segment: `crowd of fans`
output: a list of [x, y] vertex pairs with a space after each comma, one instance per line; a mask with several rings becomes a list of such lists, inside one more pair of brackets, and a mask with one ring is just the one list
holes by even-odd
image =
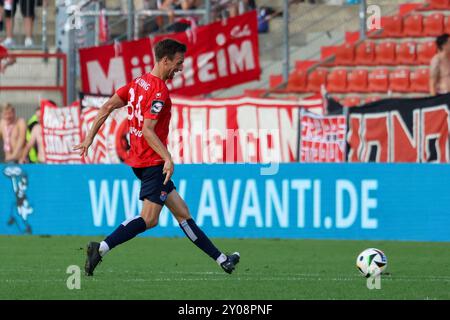
[[0, 139], [2, 142], [4, 157], [3, 162], [10, 163], [44, 163], [45, 159], [42, 134], [40, 122], [40, 108], [37, 108], [34, 115], [26, 122], [23, 118], [16, 116], [16, 111], [13, 105], [5, 103], [1, 106], [0, 129]]

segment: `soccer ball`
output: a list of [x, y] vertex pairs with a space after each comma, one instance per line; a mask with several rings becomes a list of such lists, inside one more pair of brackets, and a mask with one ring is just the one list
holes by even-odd
[[374, 248], [370, 248], [361, 252], [358, 256], [356, 262], [356, 266], [362, 275], [367, 278], [371, 276], [377, 276], [381, 274], [385, 270], [387, 266], [387, 258], [385, 254], [381, 250]]

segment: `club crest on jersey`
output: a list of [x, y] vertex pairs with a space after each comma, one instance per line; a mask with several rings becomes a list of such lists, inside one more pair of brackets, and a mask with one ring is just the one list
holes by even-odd
[[160, 198], [161, 201], [165, 202], [167, 198], [167, 192], [163, 191], [161, 191]]
[[163, 101], [158, 100], [154, 100], [152, 103], [151, 109], [151, 113], [156, 114], [158, 114], [161, 110], [164, 105]]

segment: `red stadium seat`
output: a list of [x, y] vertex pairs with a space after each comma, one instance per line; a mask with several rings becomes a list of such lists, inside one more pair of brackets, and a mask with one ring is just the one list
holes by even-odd
[[407, 42], [397, 44], [396, 53], [396, 58], [397, 64], [404, 65], [414, 65], [416, 62], [416, 43], [411, 41]]
[[450, 16], [446, 16], [444, 22], [444, 33], [446, 33], [450, 34]]
[[418, 64], [429, 65], [430, 61], [432, 58], [437, 52], [437, 47], [434, 41], [431, 41], [423, 43], [418, 43], [417, 46], [417, 62]]
[[418, 37], [422, 36], [423, 30], [423, 16], [420, 14], [412, 14], [404, 18], [403, 23], [403, 35], [409, 37]]
[[376, 63], [380, 65], [395, 65], [396, 63], [396, 51], [395, 53], [396, 46], [394, 42], [388, 41], [387, 42], [383, 42], [378, 44], [376, 47]]
[[366, 97], [364, 101], [364, 104], [367, 104], [381, 100], [381, 97], [379, 96], [368, 96], [370, 97]]
[[429, 92], [429, 69], [427, 68], [422, 68], [415, 71], [413, 71], [410, 75], [410, 88], [412, 92], [416, 92], [427, 93]]
[[343, 93], [347, 91], [347, 71], [344, 69], [337, 69], [330, 72], [327, 77], [327, 91], [331, 93]]
[[269, 86], [271, 89], [275, 89], [278, 85], [282, 84], [283, 80], [283, 76], [281, 75], [270, 75], [269, 80]]
[[410, 90], [410, 70], [405, 68], [400, 68], [390, 72], [389, 76], [390, 90], [394, 92], [409, 92]]
[[361, 98], [357, 96], [348, 96], [341, 100], [341, 104], [345, 106], [346, 107], [352, 107], [361, 105]]
[[446, 0], [428, 0], [427, 3], [429, 4], [428, 9], [445, 9], [450, 8], [450, 1]]
[[424, 29], [423, 30], [423, 35], [428, 36], [438, 36], [444, 33], [444, 15], [441, 13], [436, 13], [431, 15], [424, 18], [423, 25]]
[[307, 83], [307, 91], [316, 92], [320, 92], [321, 90], [321, 86], [324, 85], [326, 86], [326, 81], [328, 72], [324, 69], [316, 69], [311, 72], [308, 76]]
[[367, 92], [368, 82], [368, 71], [364, 69], [355, 69], [350, 73], [348, 74], [348, 78], [347, 91], [350, 92]]
[[351, 65], [354, 63], [355, 55], [355, 49], [354, 45], [347, 43], [343, 45], [338, 47], [336, 51], [336, 55], [334, 63], [337, 65]]
[[355, 58], [355, 65], [373, 65], [375, 62], [375, 46], [374, 42], [370, 41], [365, 41], [360, 44], [356, 49]]
[[287, 91], [298, 92], [302, 92], [306, 91], [307, 85], [307, 74], [306, 70], [297, 70], [295, 71], [289, 75], [288, 81], [286, 89]]
[[389, 71], [386, 69], [378, 69], [369, 73], [368, 78], [368, 88], [369, 92], [387, 92], [389, 87]]
[[401, 16], [399, 15], [395, 15], [393, 16], [383, 17], [382, 20], [382, 24], [383, 30], [380, 36], [376, 36], [379, 37], [385, 37], [383, 38], [390, 37], [402, 37], [403, 35], [403, 20]]

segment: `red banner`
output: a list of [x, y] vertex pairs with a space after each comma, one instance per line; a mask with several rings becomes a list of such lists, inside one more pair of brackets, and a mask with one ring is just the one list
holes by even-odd
[[[296, 160], [298, 139], [299, 107], [321, 109], [322, 100], [315, 98], [300, 100], [280, 100], [243, 97], [239, 98], [202, 100], [185, 98], [173, 98], [172, 115], [168, 140], [168, 148], [176, 163], [248, 163], [291, 162]], [[48, 120], [44, 122], [44, 141], [54, 141], [52, 124], [69, 122], [72, 126], [65, 131], [61, 131], [62, 139], [73, 144], [66, 143], [64, 148], [59, 148], [57, 153], [53, 152], [54, 144], [49, 144], [50, 148], [46, 147], [47, 158], [53, 162], [66, 162], [81, 161], [77, 154], [70, 151], [74, 143], [86, 135], [94, 120], [99, 108], [105, 101], [104, 97], [84, 95], [81, 101], [82, 112], [78, 106], [63, 108], [57, 115], [45, 109], [45, 114]], [[99, 131], [90, 149], [89, 154], [85, 159], [85, 163], [117, 163], [126, 160], [128, 147], [128, 128], [126, 107], [114, 112]], [[79, 124], [79, 129], [75, 130], [75, 123]], [[78, 116], [78, 122], [72, 118]]]
[[345, 147], [346, 143], [345, 139], [346, 135], [346, 117], [342, 115], [334, 116], [323, 116], [306, 112], [302, 112], [301, 117], [300, 157], [300, 162], [345, 162]]
[[46, 163], [81, 163], [83, 162], [77, 151], [73, 151], [73, 146], [81, 142], [81, 133], [80, 110], [78, 103], [67, 107], [58, 107], [46, 100], [42, 100], [41, 103], [42, 130]]
[[[178, 73], [169, 85], [171, 92], [188, 96], [192, 96], [209, 93], [215, 90], [227, 88], [239, 84], [259, 79], [261, 71], [259, 61], [257, 21], [256, 10], [242, 15], [183, 32], [156, 37], [153, 41], [154, 44], [165, 38], [172, 38], [187, 44], [183, 73]], [[79, 49], [82, 84], [82, 91], [94, 94], [101, 94], [110, 95], [117, 89], [142, 74], [150, 72], [154, 63], [150, 38], [133, 41], [122, 42], [121, 44]]]

